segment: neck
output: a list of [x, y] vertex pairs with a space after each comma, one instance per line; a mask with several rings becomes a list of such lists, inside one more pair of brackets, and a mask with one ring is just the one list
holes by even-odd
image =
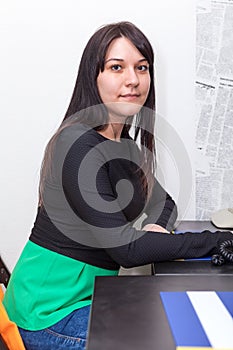
[[122, 124], [111, 122], [113, 123], [109, 123], [106, 129], [99, 131], [99, 133], [103, 135], [105, 137], [109, 139], [114, 141], [118, 141], [119, 143], [121, 136], [122, 130], [124, 126], [124, 124]]
[[114, 138], [116, 141], [120, 141], [122, 130], [124, 125], [123, 124], [115, 123], [110, 123], [109, 126], [112, 131], [112, 134]]

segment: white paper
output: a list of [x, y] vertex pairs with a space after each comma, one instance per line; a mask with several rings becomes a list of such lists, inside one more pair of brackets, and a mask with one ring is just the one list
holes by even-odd
[[221, 0], [217, 1], [203, 1], [197, 3], [197, 23], [196, 68], [196, 147], [197, 151], [196, 168], [196, 219], [208, 220], [213, 212], [221, 208], [233, 207], [233, 0]]
[[187, 294], [195, 310], [208, 339], [211, 344], [213, 348], [224, 349], [233, 349], [233, 321], [232, 317], [216, 293], [212, 291], [205, 291], [191, 292], [190, 290]]

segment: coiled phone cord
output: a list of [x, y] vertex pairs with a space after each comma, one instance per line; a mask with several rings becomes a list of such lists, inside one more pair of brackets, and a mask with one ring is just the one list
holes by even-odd
[[223, 242], [222, 242], [219, 247], [219, 254], [214, 254], [211, 259], [211, 263], [216, 266], [220, 266], [227, 262], [233, 263], [233, 240], [227, 240]]

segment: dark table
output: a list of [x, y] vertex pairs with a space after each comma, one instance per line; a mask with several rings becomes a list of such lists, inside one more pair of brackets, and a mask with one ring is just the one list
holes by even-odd
[[8, 350], [8, 349], [3, 340], [1, 336], [0, 337], [0, 350]]
[[220, 229], [214, 226], [210, 221], [206, 220], [200, 221], [202, 220], [184, 220], [180, 222], [177, 228], [177, 230], [186, 231], [201, 231], [206, 230], [215, 231], [220, 230]]
[[[210, 260], [204, 260], [196, 259], [194, 260], [176, 261], [156, 263], [152, 264], [152, 274], [155, 275], [188, 275], [201, 274], [214, 275], [218, 274], [233, 275], [233, 264], [225, 264], [221, 266], [213, 266]], [[210, 221], [182, 221], [177, 228], [177, 230], [182, 231], [195, 231], [199, 232], [205, 230], [213, 231], [220, 230], [215, 227]]]
[[93, 301], [90, 318], [88, 345], [86, 350], [175, 350], [175, 345], [173, 339], [160, 297], [160, 291], [185, 291], [190, 290], [195, 291], [199, 290], [218, 291], [233, 291], [233, 278], [225, 275], [207, 275], [184, 276], [170, 275], [168, 276], [133, 276], [99, 277], [96, 278]]

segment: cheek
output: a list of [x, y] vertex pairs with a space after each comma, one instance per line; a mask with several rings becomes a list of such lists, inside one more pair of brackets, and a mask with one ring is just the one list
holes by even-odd
[[101, 72], [97, 78], [97, 86], [99, 93], [100, 96], [103, 102], [110, 102], [114, 100], [118, 95], [119, 94], [120, 84], [119, 79], [113, 78], [111, 75], [105, 74], [105, 72], [102, 73]]
[[145, 101], [143, 102], [145, 102], [149, 94], [150, 89], [151, 85], [151, 81], [150, 76], [145, 83]]
[[110, 95], [111, 95], [112, 90], [113, 92], [114, 85], [108, 77], [107, 79], [104, 75], [100, 74], [97, 79], [97, 86], [101, 99], [105, 102], [104, 100]]
[[146, 90], [148, 95], [149, 92], [151, 83], [151, 79], [150, 76], [146, 78], [148, 79], [145, 80], [145, 92]]

